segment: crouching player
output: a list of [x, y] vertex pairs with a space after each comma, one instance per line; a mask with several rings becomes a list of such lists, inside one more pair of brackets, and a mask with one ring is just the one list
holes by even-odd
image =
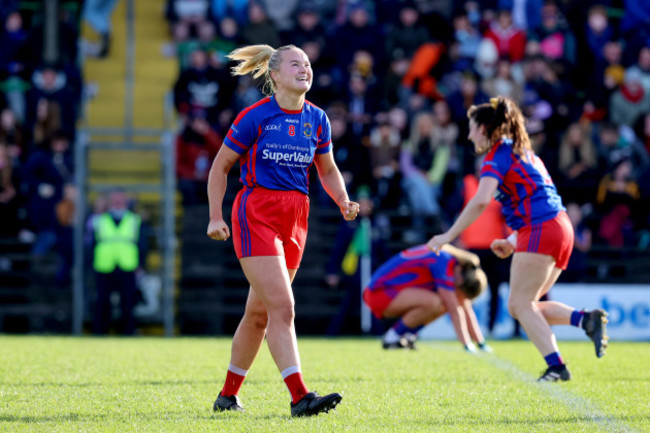
[[377, 269], [363, 293], [363, 300], [375, 316], [380, 319], [398, 318], [396, 322], [384, 335], [382, 344], [384, 349], [403, 348], [414, 349], [418, 331], [444, 314], [449, 313], [458, 339], [468, 351], [472, 352], [476, 350], [473, 340], [481, 350], [492, 351], [484, 339], [471, 303], [487, 286], [485, 274], [481, 268], [478, 256], [472, 253], [447, 244], [440, 255], [436, 255], [425, 245], [416, 246], [398, 253]]

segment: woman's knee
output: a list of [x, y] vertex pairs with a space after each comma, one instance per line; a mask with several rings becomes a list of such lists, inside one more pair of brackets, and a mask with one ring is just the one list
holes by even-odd
[[268, 314], [269, 321], [272, 321], [276, 323], [281, 323], [289, 325], [293, 323], [295, 316], [295, 310], [293, 304], [288, 304], [269, 309]]
[[244, 317], [246, 321], [255, 327], [261, 329], [266, 329], [268, 322], [268, 313], [264, 310], [246, 310]]
[[428, 314], [435, 316], [439, 314], [441, 309], [445, 308], [444, 307], [441, 300], [440, 300], [438, 296], [430, 296], [424, 304], [423, 306], [426, 308]]
[[523, 311], [528, 309], [532, 309], [533, 304], [530, 300], [526, 299], [521, 299], [515, 296], [510, 296], [508, 300], [508, 310], [510, 314], [513, 318], [518, 319], [519, 314]]

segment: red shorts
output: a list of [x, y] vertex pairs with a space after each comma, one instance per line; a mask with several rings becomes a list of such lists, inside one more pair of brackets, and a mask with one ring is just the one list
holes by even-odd
[[[382, 290], [371, 290], [367, 287], [363, 292], [363, 300], [375, 317], [379, 319], [383, 319], [383, 314], [386, 309], [393, 300], [394, 298], [389, 295], [386, 291]], [[396, 292], [396, 294], [400, 292]]]
[[272, 190], [260, 187], [242, 189], [237, 195], [232, 208], [232, 231], [234, 247], [238, 259], [256, 256], [284, 256], [288, 269], [298, 269], [302, 258], [307, 235], [309, 210], [310, 206], [308, 196], [298, 191], [282, 191]]
[[515, 252], [531, 252], [553, 256], [556, 262], [555, 267], [564, 270], [566, 269], [571, 255], [574, 243], [574, 230], [566, 212], [562, 211], [552, 219], [539, 224], [523, 227], [518, 230]]

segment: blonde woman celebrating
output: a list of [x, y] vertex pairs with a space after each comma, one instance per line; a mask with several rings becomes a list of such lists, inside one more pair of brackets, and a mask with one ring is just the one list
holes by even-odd
[[292, 283], [300, 264], [306, 242], [309, 207], [308, 184], [308, 169], [315, 163], [323, 187], [339, 207], [345, 220], [354, 220], [359, 210], [359, 203], [350, 201], [341, 175], [333, 159], [329, 120], [324, 112], [304, 98], [312, 84], [313, 72], [307, 55], [299, 48], [289, 45], [274, 49], [267, 45], [252, 45], [235, 50], [227, 57], [240, 63], [232, 69], [234, 75], [252, 74], [254, 78], [264, 77], [264, 92], [269, 96], [246, 108], [235, 119], [211, 168], [208, 183], [210, 218], [207, 233], [212, 239], [224, 241], [230, 237], [230, 230], [222, 215], [223, 198], [227, 187], [227, 175], [232, 166], [239, 160], [243, 187], [239, 192], [232, 207], [232, 234], [235, 251], [250, 286], [245, 312], [233, 338], [230, 361], [224, 386], [214, 404], [214, 410], [244, 410], [237, 394], [266, 336], [269, 349], [291, 395], [291, 416], [309, 416], [328, 411], [340, 403], [342, 397], [338, 392], [322, 396], [308, 390], [302, 376], [294, 324], [294, 301]]

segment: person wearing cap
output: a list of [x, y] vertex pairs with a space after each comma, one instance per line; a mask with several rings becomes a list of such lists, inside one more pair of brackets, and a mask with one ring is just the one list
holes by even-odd
[[629, 68], [625, 73], [622, 85], [612, 95], [610, 101], [610, 117], [611, 121], [618, 125], [625, 125], [633, 128], [634, 123], [639, 116], [650, 111], [650, 93], [645, 90], [642, 83], [642, 74], [639, 69], [635, 69]]

